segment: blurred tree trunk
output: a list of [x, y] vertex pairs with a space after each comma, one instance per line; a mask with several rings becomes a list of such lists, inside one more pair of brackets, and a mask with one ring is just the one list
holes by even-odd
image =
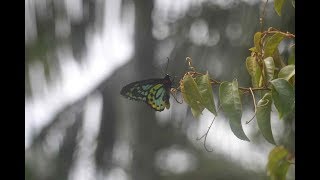
[[[158, 128], [156, 123], [154, 111], [150, 110], [151, 109], [146, 110], [147, 106], [138, 106], [136, 109], [136, 113], [133, 115], [136, 122], [135, 125], [135, 130], [136, 134], [135, 139], [135, 144], [133, 148], [132, 176], [132, 180], [154, 180], [159, 178], [154, 168], [155, 144], [157, 143], [156, 130]], [[154, 56], [154, 47], [155, 41], [152, 36], [152, 23], [151, 14], [153, 7], [153, 1], [145, 0], [135, 0], [135, 46], [135, 54], [134, 58], [135, 62], [134, 64], [137, 75], [139, 79], [146, 79], [151, 77], [154, 73], [154, 69], [152, 67], [151, 69]]]
[[83, 124], [83, 113], [81, 112], [79, 113], [75, 113], [75, 118], [74, 122], [69, 126], [71, 127], [66, 128], [66, 132], [63, 140], [61, 148], [59, 150], [56, 161], [55, 165], [55, 169], [51, 175], [48, 179], [49, 180], [63, 179], [67, 179], [74, 162], [74, 160], [76, 157], [76, 151], [78, 143], [77, 140], [77, 136], [78, 136]]
[[114, 146], [115, 138], [115, 128], [116, 130], [115, 121], [116, 123], [115, 114], [114, 99], [115, 95], [111, 93], [114, 91], [110, 88], [106, 88], [103, 92], [102, 97], [103, 101], [102, 116], [100, 126], [100, 128], [97, 140], [98, 143], [97, 148], [95, 153], [95, 157], [97, 168], [103, 171], [105, 171], [111, 168], [112, 156], [112, 151]]

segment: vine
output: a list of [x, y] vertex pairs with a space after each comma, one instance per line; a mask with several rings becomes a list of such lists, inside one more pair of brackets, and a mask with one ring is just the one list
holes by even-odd
[[[204, 147], [206, 151], [210, 152], [214, 149], [208, 149], [206, 142], [208, 134], [221, 108], [229, 121], [231, 129], [235, 136], [242, 140], [250, 141], [243, 130], [241, 122], [242, 111], [242, 107], [240, 95], [247, 93], [251, 95], [254, 108], [254, 114], [252, 118], [245, 123], [248, 124], [255, 118], [259, 128], [264, 138], [276, 147], [269, 153], [268, 172], [274, 178], [281, 178], [285, 177], [288, 167], [293, 164], [294, 153], [291, 153], [281, 145], [277, 145], [273, 137], [271, 126], [271, 106], [274, 105], [278, 112], [280, 119], [284, 119], [294, 112], [295, 106], [295, 97], [294, 93], [295, 79], [295, 67], [294, 62], [289, 61], [285, 63], [279, 52], [278, 47], [280, 43], [283, 39], [295, 39], [295, 34], [288, 32], [284, 32], [272, 27], [264, 31], [263, 30], [265, 11], [268, 0], [266, 0], [260, 20], [261, 29], [254, 34], [253, 42], [254, 46], [250, 48], [251, 54], [246, 58], [245, 62], [248, 73], [251, 77], [251, 81], [252, 87], [244, 87], [238, 86], [237, 78], [230, 82], [218, 80], [209, 76], [208, 72], [204, 73], [197, 71], [193, 65], [191, 57], [186, 57], [186, 61], [188, 65], [189, 69], [180, 80], [178, 90], [182, 92], [183, 100], [190, 106], [192, 114], [195, 118], [199, 117], [205, 108], [209, 110], [214, 116], [212, 121], [206, 132], [198, 140], [204, 139]], [[216, 112], [212, 88], [214, 86], [219, 86], [219, 107]], [[280, 16], [283, 1], [279, 0], [274, 1], [276, 11]], [[256, 102], [255, 92], [260, 92], [257, 97], [260, 101]], [[291, 49], [295, 44], [289, 46]]]

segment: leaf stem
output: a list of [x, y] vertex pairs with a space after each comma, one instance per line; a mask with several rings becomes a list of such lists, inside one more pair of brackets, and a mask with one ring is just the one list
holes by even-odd
[[246, 124], [248, 124], [253, 120], [256, 115], [257, 109], [255, 98], [254, 94], [252, 90], [252, 88], [249, 88], [250, 91], [253, 99], [254, 107], [254, 116], [248, 121], [246, 121]]
[[[198, 140], [202, 140], [200, 139], [205, 138], [204, 141], [204, 148], [205, 148], [207, 152], [212, 152], [213, 150], [214, 149], [209, 150], [206, 145], [206, 142], [208, 134], [211, 128], [211, 126], [212, 126], [214, 121], [217, 116], [215, 116], [212, 121], [205, 134], [201, 136], [202, 137], [195, 139]], [[218, 112], [220, 110], [221, 106], [221, 104], [218, 109]]]

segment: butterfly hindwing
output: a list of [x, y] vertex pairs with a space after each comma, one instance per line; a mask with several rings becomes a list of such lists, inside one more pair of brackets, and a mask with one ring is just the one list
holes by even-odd
[[170, 95], [167, 89], [166, 89], [164, 84], [156, 84], [156, 85], [152, 87], [149, 91], [147, 98], [147, 104], [151, 106], [154, 109], [158, 111], [163, 111], [165, 107], [166, 108], [169, 109], [170, 105], [169, 101]]
[[134, 82], [129, 84], [122, 88], [121, 92], [120, 93], [127, 98], [132, 99], [130, 100], [142, 101], [149, 105], [152, 108], [157, 111], [163, 111], [165, 107], [166, 108], [169, 109], [170, 105], [169, 101], [170, 95], [171, 82], [169, 76], [167, 76], [163, 79], [152, 79]]

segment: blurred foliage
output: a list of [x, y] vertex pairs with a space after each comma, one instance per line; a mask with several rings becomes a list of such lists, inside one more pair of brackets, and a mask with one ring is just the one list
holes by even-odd
[[[270, 143], [274, 141], [270, 124], [271, 102], [267, 102], [272, 87], [271, 95], [278, 111], [284, 115], [285, 130], [276, 144], [283, 144], [285, 154], [294, 154], [294, 109], [287, 110], [287, 100], [293, 98], [295, 71], [294, 47], [280, 51], [281, 43], [293, 39], [295, 20], [294, 8], [288, 0], [276, 6], [277, 10], [273, 10], [274, 4], [268, 3], [263, 27], [278, 27], [260, 31], [259, 18], [263, 10], [260, 3], [251, 5], [240, 1], [225, 7], [207, 1], [192, 4], [188, 7], [178, 4], [160, 7], [158, 1], [125, 0], [120, 3], [121, 14], [119, 18], [123, 18], [127, 6], [134, 5], [135, 18], [134, 37], [134, 54], [131, 61], [114, 71], [112, 75], [106, 78], [91, 91], [68, 105], [60, 108], [54, 116], [42, 129], [34, 132], [31, 144], [25, 151], [25, 179], [71, 179], [80, 160], [86, 161], [84, 166], [88, 169], [92, 168], [96, 176], [91, 179], [102, 179], [116, 167], [120, 167], [131, 179], [173, 179], [268, 179], [266, 171], [250, 170], [239, 163], [214, 151], [210, 153], [192, 143], [188, 134], [188, 128], [194, 126], [190, 113], [198, 117], [205, 108], [215, 115], [219, 114], [219, 108], [216, 109], [215, 101], [224, 104], [223, 112], [230, 118], [236, 116], [231, 123], [232, 132], [242, 137], [248, 137], [244, 134], [241, 123], [242, 108], [246, 108], [248, 104], [241, 104], [244, 99], [257, 92], [256, 96], [259, 100], [256, 109], [260, 133], [256, 133], [250, 143], [262, 144], [265, 140], [257, 138], [262, 134]], [[43, 67], [45, 83], [59, 82], [61, 74], [61, 58], [58, 51], [69, 51], [79, 64], [85, 64], [89, 59], [84, 59], [88, 46], [89, 32], [101, 33], [104, 26], [105, 1], [82, 0], [82, 19], [73, 19], [66, 5], [66, 1], [61, 0], [33, 1], [26, 1], [26, 10], [34, 13], [36, 37], [25, 42], [25, 68], [26, 76], [25, 83], [26, 99], [32, 99], [35, 94], [32, 76], [34, 63]], [[182, 118], [183, 124], [179, 128], [175, 125], [177, 117], [171, 117], [170, 122], [160, 125], [154, 111], [146, 111], [145, 106], [138, 104], [133, 105], [120, 99], [119, 90], [123, 83], [155, 75], [154, 66], [158, 66], [160, 61], [167, 56], [175, 60], [170, 65], [168, 71], [184, 78], [179, 83], [184, 100], [193, 108]], [[176, 145], [193, 155], [196, 159], [195, 168], [181, 173], [171, 173], [160, 169], [154, 163], [158, 152]], [[84, 115], [91, 98], [97, 96], [101, 99], [102, 109], [98, 127], [92, 143], [83, 151], [84, 134], [85, 128]], [[269, 155], [268, 171], [270, 176], [284, 177], [289, 167], [284, 156], [280, 156], [273, 150]], [[192, 57], [197, 70], [184, 65], [186, 56]], [[62, 36], [57, 33], [59, 25], [63, 24], [66, 33]], [[218, 94], [227, 98], [220, 102], [214, 99]], [[128, 146], [128, 156], [124, 156], [125, 146], [119, 146], [120, 142]], [[87, 158], [93, 161], [82, 160], [86, 151], [90, 154]], [[186, 8], [186, 11], [176, 12], [174, 7]], [[211, 85], [220, 85], [218, 93]], [[224, 84], [212, 77], [224, 80]], [[286, 91], [290, 91], [290, 97], [286, 97]], [[124, 160], [114, 160], [122, 156]], [[281, 10], [281, 17], [276, 16]]]

